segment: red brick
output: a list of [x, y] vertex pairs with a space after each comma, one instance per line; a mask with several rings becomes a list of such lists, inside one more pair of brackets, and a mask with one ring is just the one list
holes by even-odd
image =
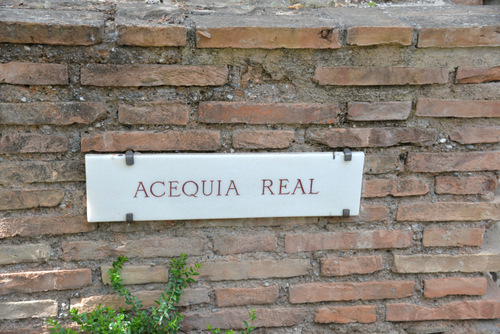
[[146, 132], [140, 131], [118, 132], [108, 132], [95, 135], [91, 137], [83, 137], [81, 143], [81, 148], [82, 152], [88, 152], [92, 151], [101, 152], [122, 152], [129, 149], [139, 151], [216, 151], [220, 146], [220, 135], [218, 131], [200, 130], [196, 130], [176, 131], [172, 130], [167, 132]]
[[328, 220], [330, 222], [364, 222], [381, 221], [385, 221], [388, 217], [388, 210], [386, 206], [369, 205], [363, 204], [360, 209], [360, 214], [357, 216], [352, 216], [347, 218], [341, 217], [329, 217]]
[[0, 245], [0, 265], [20, 263], [43, 262], [50, 258], [51, 251], [51, 247], [47, 244], [43, 243], [37, 244], [30, 244], [24, 243], [21, 245]]
[[458, 202], [439, 202], [435, 203], [417, 203], [400, 205], [398, 210], [396, 219], [399, 221], [470, 221], [496, 219], [500, 216], [500, 203], [480, 203]]
[[67, 152], [69, 145], [69, 139], [64, 135], [45, 135], [33, 133], [18, 133], [16, 134], [5, 134], [0, 137], [0, 153], [46, 153]]
[[439, 84], [445, 84], [448, 80], [448, 72], [446, 68], [424, 68], [402, 67], [342, 67], [326, 68], [320, 67], [315, 70], [314, 81], [321, 85], [359, 86], [399, 85], [416, 85]]
[[276, 250], [277, 246], [277, 239], [275, 235], [252, 234], [252, 235], [237, 236], [227, 235], [220, 235], [214, 236], [213, 242], [214, 244], [214, 252], [225, 255], [252, 252], [272, 252]]
[[496, 81], [500, 81], [500, 65], [495, 67], [487, 68], [478, 68], [462, 67], [458, 67], [456, 77], [456, 83], [461, 84], [474, 84], [492, 82]]
[[484, 277], [466, 278], [468, 277], [450, 277], [452, 278], [432, 279], [428, 279], [424, 280], [424, 296], [427, 298], [439, 298], [451, 295], [469, 295], [473, 296], [485, 294], [487, 289], [487, 279]]
[[186, 45], [186, 37], [187, 31], [186, 27], [178, 25], [155, 26], [141, 25], [133, 25], [121, 24], [117, 25], [118, 35], [117, 45], [125, 45], [149, 47], [181, 46]]
[[412, 45], [413, 32], [413, 28], [409, 26], [358, 26], [347, 29], [347, 45], [368, 46], [372, 45], [395, 44], [407, 46]]
[[382, 258], [380, 255], [372, 255], [368, 256], [361, 256], [342, 258], [344, 257], [324, 258], [321, 259], [321, 276], [342, 276], [358, 274], [369, 274], [383, 269]]
[[484, 228], [459, 228], [451, 230], [447, 229], [437, 229], [425, 229], [423, 235], [423, 247], [445, 247], [468, 246], [481, 246], [483, 243]]
[[120, 122], [124, 124], [153, 124], [186, 125], [189, 121], [189, 108], [183, 101], [156, 101], [154, 102], [137, 102], [131, 105], [129, 104], [119, 104], [118, 115]]
[[0, 210], [13, 210], [34, 208], [41, 207], [53, 207], [61, 203], [64, 197], [64, 191], [59, 189], [41, 189], [39, 190], [0, 190]]
[[431, 173], [448, 172], [471, 171], [495, 171], [500, 170], [500, 151], [485, 151], [483, 152], [468, 152], [446, 153], [427, 153], [409, 152], [407, 160], [407, 170], [410, 172], [426, 172]]
[[498, 27], [494, 26], [481, 26], [479, 27], [462, 27], [420, 28], [419, 33], [417, 47], [423, 48], [430, 47], [446, 48], [461, 47], [495, 46], [500, 46], [500, 37], [498, 34]]
[[5, 161], [0, 164], [0, 184], [23, 183], [52, 182], [85, 181], [85, 166], [83, 162], [70, 160], [68, 161], [15, 161], [9, 162]]
[[447, 255], [440, 254], [436, 255], [394, 255], [394, 272], [399, 273], [425, 273], [448, 272], [489, 272], [500, 271], [500, 254], [479, 253], [481, 254]]
[[272, 131], [246, 130], [240, 130], [233, 133], [233, 148], [252, 149], [280, 149], [289, 147], [294, 139], [295, 135], [295, 131], [277, 130]]
[[406, 120], [410, 115], [412, 103], [411, 101], [407, 101], [403, 102], [348, 102], [348, 112], [347, 117], [349, 120], [360, 121], [372, 121], [395, 120]]
[[19, 85], [68, 85], [68, 79], [67, 66], [59, 64], [35, 63], [9, 62], [11, 63], [0, 64], [0, 83], [14, 84]]
[[272, 304], [279, 298], [279, 288], [276, 284], [275, 286], [252, 288], [235, 288], [215, 289], [216, 303], [217, 307], [223, 307], [245, 305]]
[[217, 86], [226, 84], [228, 79], [228, 70], [226, 66], [207, 66], [173, 65], [106, 65], [97, 64], [85, 66], [81, 70], [81, 81], [82, 85], [102, 86], [114, 86], [116, 87], [129, 86], [133, 87], [146, 86]]
[[56, 270], [29, 272], [16, 273], [0, 274], [0, 295], [15, 293], [30, 293], [55, 290], [61, 290], [78, 289], [92, 284], [92, 274], [90, 269], [75, 269], [71, 270]]
[[490, 143], [496, 143], [500, 142], [500, 126], [493, 126], [491, 127], [458, 127], [452, 132], [450, 136], [450, 140], [458, 142], [462, 144]]
[[[168, 281], [168, 270], [167, 266], [163, 265], [151, 265], [147, 266], [129, 265], [125, 265], [120, 271], [120, 275], [122, 279], [122, 283], [126, 285], [138, 284], [155, 283], [164, 283]], [[103, 284], [111, 285], [111, 281], [109, 275], [109, 270], [113, 267], [109, 266], [101, 266], [101, 277]]]
[[255, 103], [233, 102], [201, 102], [199, 106], [200, 121], [206, 123], [233, 123], [256, 124], [277, 124], [281, 123], [292, 124], [332, 124], [337, 122], [337, 117], [339, 113], [339, 107], [335, 104], [316, 104], [294, 103]]
[[85, 216], [24, 216], [12, 218], [8, 217], [0, 219], [0, 238], [9, 238], [17, 236], [28, 237], [38, 237], [42, 235], [47, 235], [70, 234], [88, 232], [98, 229], [96, 224], [88, 223]]
[[363, 197], [384, 197], [390, 195], [397, 197], [426, 195], [429, 191], [429, 186], [423, 181], [418, 179], [406, 178], [402, 178], [398, 179], [380, 179], [364, 180]]
[[447, 100], [425, 99], [419, 99], [417, 104], [416, 115], [424, 117], [451, 117], [462, 118], [495, 117], [500, 117], [500, 100]]
[[400, 164], [400, 160], [397, 154], [372, 154], [365, 156], [364, 174], [381, 174], [394, 172], [400, 169], [399, 164]]
[[290, 234], [285, 236], [285, 253], [308, 252], [322, 250], [347, 249], [373, 249], [396, 248], [404, 248], [412, 246], [413, 232], [400, 230], [388, 231], [382, 230], [368, 231], [341, 232], [306, 234]]
[[58, 304], [56, 300], [36, 300], [34, 301], [4, 302], [0, 302], [0, 320], [14, 319], [37, 318], [42, 318], [53, 317], [57, 316]]
[[455, 320], [478, 319], [493, 319], [500, 318], [500, 300], [475, 300], [473, 301], [457, 301], [444, 304], [437, 307], [426, 307], [407, 303], [391, 304], [386, 304], [386, 321], [414, 321], [437, 320]]
[[314, 321], [320, 323], [336, 323], [345, 324], [358, 322], [359, 323], [371, 323], [376, 322], [376, 305], [358, 305], [360, 306], [340, 307], [321, 307], [316, 310]]
[[331, 301], [375, 300], [380, 299], [388, 299], [408, 297], [414, 295], [414, 281], [374, 281], [370, 282], [356, 283], [351, 282], [333, 283], [310, 283], [294, 284], [289, 287], [289, 297], [291, 303], [311, 303]]
[[435, 192], [438, 194], [455, 194], [459, 195], [474, 194], [486, 194], [494, 192], [498, 186], [498, 177], [494, 175], [488, 175], [484, 176], [470, 176], [472, 177], [460, 176], [456, 177], [452, 176], [440, 176], [436, 178]]

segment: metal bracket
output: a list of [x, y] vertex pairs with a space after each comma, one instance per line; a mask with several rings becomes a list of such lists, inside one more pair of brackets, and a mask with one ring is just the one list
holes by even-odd
[[133, 213], [127, 213], [126, 216], [126, 222], [128, 223], [132, 223], [133, 221]]
[[130, 150], [128, 150], [127, 152], [126, 150], [125, 157], [126, 165], [130, 166], [133, 165], [134, 165], [134, 152]]
[[350, 149], [346, 148], [344, 150], [344, 161], [352, 161], [352, 153]]
[[350, 217], [350, 209], [343, 209], [343, 218], [347, 218]]

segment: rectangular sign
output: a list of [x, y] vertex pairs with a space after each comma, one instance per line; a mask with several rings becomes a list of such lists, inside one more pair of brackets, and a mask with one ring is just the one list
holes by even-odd
[[134, 154], [133, 165], [126, 165], [125, 154], [86, 154], [87, 214], [88, 222], [125, 221], [127, 214], [133, 214], [133, 221], [269, 217], [320, 216], [339, 216], [349, 210], [350, 215], [359, 215], [364, 157], [364, 152], [353, 152], [351, 161], [345, 161], [343, 152], [329, 153], [272, 153], [238, 154]]

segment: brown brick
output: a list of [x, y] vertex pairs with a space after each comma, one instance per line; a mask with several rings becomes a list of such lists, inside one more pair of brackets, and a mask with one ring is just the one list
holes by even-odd
[[500, 46], [500, 37], [498, 33], [498, 27], [494, 26], [483, 26], [481, 27], [452, 27], [420, 28], [419, 33], [417, 47], [425, 48], [430, 47], [446, 48], [461, 47], [495, 46]]
[[328, 220], [330, 222], [364, 222], [381, 221], [385, 221], [388, 217], [388, 210], [386, 206], [373, 205], [369, 205], [363, 204], [360, 209], [360, 214], [357, 216], [352, 216], [347, 218], [341, 217], [329, 217]]
[[252, 234], [252, 235], [237, 236], [229, 235], [220, 235], [214, 236], [213, 242], [214, 244], [214, 252], [225, 255], [252, 252], [272, 252], [276, 250], [277, 246], [277, 239], [275, 235]]
[[25, 183], [52, 182], [85, 181], [85, 167], [84, 162], [67, 160], [69, 161], [11, 161], [13, 162], [5, 161], [0, 164], [0, 184]]
[[94, 231], [98, 228], [96, 224], [88, 223], [85, 216], [24, 216], [12, 218], [9, 217], [0, 219], [0, 239], [5, 238], [9, 238], [17, 236], [30, 237], [38, 237], [42, 235], [47, 235], [70, 234]]
[[307, 234], [290, 234], [285, 236], [285, 253], [308, 252], [322, 250], [347, 249], [368, 249], [401, 248], [409, 247], [412, 245], [413, 233], [409, 231], [398, 230], [390, 231], [381, 230], [369, 231], [364, 231], [342, 232]]
[[344, 257], [339, 257], [321, 258], [321, 276], [343, 276], [359, 274], [369, 274], [383, 269], [382, 258], [380, 255], [372, 255], [368, 256], [361, 256], [342, 258]]
[[373, 121], [396, 120], [406, 120], [410, 115], [412, 103], [411, 101], [407, 101], [403, 102], [348, 102], [348, 112], [347, 117], [349, 120], [360, 121]]
[[321, 85], [359, 86], [399, 85], [416, 85], [439, 84], [443, 84], [447, 83], [448, 77], [448, 72], [446, 68], [424, 68], [402, 67], [342, 67], [326, 68], [320, 67], [315, 70], [314, 81]]
[[344, 324], [357, 322], [360, 323], [371, 323], [376, 322], [376, 305], [358, 305], [360, 306], [338, 307], [321, 307], [316, 310], [314, 321], [320, 323], [339, 323]]
[[350, 45], [364, 46], [388, 44], [394, 44], [408, 46], [412, 44], [413, 28], [409, 26], [358, 26], [347, 29], [347, 44]]
[[[123, 284], [128, 285], [136, 284], [157, 283], [162, 283], [168, 281], [168, 268], [163, 265], [148, 266], [126, 265], [120, 271], [120, 275], [123, 280]], [[110, 278], [108, 272], [113, 267], [109, 266], [101, 266], [101, 276], [103, 284], [111, 285]]]
[[336, 123], [339, 112], [339, 107], [335, 104], [316, 104], [294, 103], [256, 103], [234, 102], [201, 102], [199, 106], [200, 121], [206, 123], [233, 123], [256, 124], [276, 124], [280, 123], [293, 124], [331, 124]]
[[365, 155], [364, 174], [381, 174], [394, 172], [400, 169], [399, 165], [400, 161], [397, 154], [370, 154], [366, 156]]
[[283, 260], [242, 261], [234, 262], [217, 262], [203, 263], [199, 271], [201, 279], [205, 279], [211, 281], [236, 280], [276, 278], [293, 277], [307, 275], [311, 267], [309, 259], [285, 259]]
[[489, 272], [500, 271], [500, 254], [493, 254], [483, 253], [481, 254], [447, 255], [407, 255], [394, 255], [394, 271], [398, 273], [425, 273], [448, 272]]
[[272, 304], [279, 298], [279, 288], [276, 284], [275, 286], [252, 288], [233, 288], [215, 289], [216, 303], [217, 307], [223, 307], [245, 305]]
[[450, 140], [458, 142], [462, 144], [490, 143], [496, 143], [500, 142], [500, 126], [493, 126], [491, 127], [458, 127], [452, 132], [450, 136]]
[[16, 134], [7, 134], [0, 136], [0, 153], [46, 153], [67, 152], [69, 145], [69, 141], [67, 137], [63, 135], [45, 135], [33, 133], [20, 133]]
[[95, 135], [91, 137], [83, 137], [81, 143], [81, 148], [82, 152], [88, 152], [92, 151], [101, 152], [123, 152], [129, 149], [141, 151], [216, 151], [220, 146], [220, 134], [218, 131], [202, 130], [196, 130], [176, 131], [172, 130], [167, 132], [146, 132], [140, 131], [118, 132], [108, 132]]
[[500, 318], [500, 300], [475, 300], [473, 301], [459, 301], [447, 303], [434, 308], [405, 303], [391, 304], [386, 304], [386, 321], [414, 321], [437, 320], [455, 320], [478, 319], [493, 319]]
[[133, 87], [146, 86], [217, 86], [226, 84], [228, 79], [228, 70], [226, 66], [202, 66], [180, 65], [103, 65], [97, 64], [95, 65], [88, 65], [81, 69], [81, 81], [82, 85], [102, 86], [114, 86], [116, 87], [129, 86]]
[[500, 151], [485, 151], [483, 152], [468, 152], [446, 153], [427, 153], [409, 152], [407, 160], [407, 170], [411, 172], [426, 172], [431, 173], [448, 172], [471, 171], [495, 171], [500, 170]]
[[233, 133], [233, 148], [252, 149], [280, 149], [289, 147], [294, 139], [295, 135], [294, 131], [278, 130], [271, 131], [247, 130], [240, 130]]
[[0, 245], [0, 265], [9, 264], [19, 263], [40, 262], [44, 261], [50, 258], [51, 251], [51, 247], [47, 244], [42, 243], [40, 244], [33, 244], [11, 245]]
[[117, 26], [118, 34], [118, 39], [117, 41], [118, 45], [125, 45], [149, 47], [181, 46], [186, 45], [186, 37], [187, 31], [186, 27], [178, 25], [155, 26], [141, 25], [133, 25], [121, 24]]
[[38, 300], [34, 301], [5, 302], [0, 302], [0, 320], [16, 319], [35, 318], [40, 318], [53, 317], [57, 316], [58, 305], [57, 301], [53, 300]]
[[459, 202], [439, 202], [435, 203], [417, 203], [400, 205], [397, 214], [397, 221], [470, 221], [496, 219], [500, 216], [500, 203], [481, 203]]
[[426, 195], [429, 191], [429, 187], [424, 181], [412, 178], [402, 178], [398, 179], [380, 179], [364, 180], [363, 197], [384, 197], [390, 195], [397, 197]]
[[432, 279], [428, 279], [424, 280], [424, 296], [427, 298], [439, 298], [451, 295], [469, 295], [473, 296], [478, 295], [485, 295], [487, 288], [487, 279], [484, 277], [466, 278], [468, 277], [450, 277], [452, 278]]
[[124, 124], [161, 124], [186, 125], [189, 121], [189, 108], [183, 101], [156, 101], [154, 102], [137, 102], [131, 105], [129, 104], [119, 104], [118, 115], [120, 122]]
[[11, 62], [9, 63], [0, 64], [0, 83], [14, 84], [19, 85], [68, 85], [68, 79], [67, 66], [59, 64], [33, 63]]
[[402, 298], [414, 295], [414, 281], [371, 281], [373, 282], [354, 283], [350, 282], [334, 283], [312, 283], [292, 284], [289, 289], [289, 297], [291, 303], [312, 303], [328, 301], [339, 301], [368, 300]]
[[419, 99], [417, 104], [416, 115], [424, 117], [449, 117], [462, 118], [495, 117], [500, 117], [500, 100], [448, 100], [426, 99]]
[[498, 186], [498, 178], [494, 175], [488, 175], [486, 176], [470, 176], [472, 177], [460, 176], [456, 177], [452, 176], [442, 176], [436, 177], [436, 181], [435, 192], [438, 194], [455, 194], [459, 195], [474, 194], [485, 194], [494, 192]]
[[0, 190], [0, 210], [10, 210], [25, 209], [41, 207], [53, 207], [61, 203], [64, 197], [64, 191], [59, 189], [41, 189], [39, 190]]
[[423, 247], [445, 247], [468, 246], [481, 246], [483, 243], [484, 228], [459, 228], [451, 230], [447, 229], [440, 229], [436, 228], [434, 229], [425, 229], [423, 235]]
[[478, 68], [462, 67], [458, 67], [456, 77], [456, 83], [461, 84], [473, 84], [484, 83], [489, 82], [500, 81], [500, 65], [495, 67], [487, 68]]

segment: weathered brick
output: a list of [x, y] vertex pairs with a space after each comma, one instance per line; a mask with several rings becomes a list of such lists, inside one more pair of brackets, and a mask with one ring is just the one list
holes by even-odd
[[0, 219], [0, 239], [5, 238], [9, 238], [17, 236], [30, 237], [38, 237], [42, 235], [47, 235], [70, 234], [94, 231], [98, 228], [96, 224], [88, 223], [85, 216], [24, 216], [12, 218], [8, 217]]
[[381, 174], [393, 172], [400, 169], [399, 165], [400, 161], [398, 154], [371, 154], [366, 156], [365, 155], [364, 174]]
[[462, 67], [458, 67], [456, 75], [456, 83], [461, 84], [474, 84], [492, 82], [496, 81], [500, 81], [500, 65], [495, 67], [487, 68], [478, 68]]
[[445, 84], [448, 80], [448, 70], [445, 68], [425, 68], [403, 67], [340, 67], [328, 68], [320, 67], [315, 70], [314, 81], [320, 85], [360, 86], [398, 85], [416, 85], [439, 84]]
[[438, 255], [429, 255], [425, 254], [417, 255], [394, 255], [394, 271], [398, 273], [424, 273], [447, 272], [491, 272], [500, 271], [500, 254], [495, 254], [482, 253], [480, 254], [449, 255], [440, 254]]
[[11, 161], [13, 162], [3, 161], [0, 165], [0, 184], [25, 183], [52, 182], [85, 181], [85, 167], [84, 162], [67, 160], [69, 161]]
[[485, 295], [487, 288], [487, 279], [484, 277], [466, 278], [468, 277], [450, 277], [452, 278], [432, 279], [428, 279], [424, 280], [424, 296], [427, 298], [439, 298], [451, 295]]
[[[167, 266], [161, 265], [149, 266], [129, 265], [125, 265], [120, 271], [120, 275], [123, 280], [122, 284], [129, 285], [135, 284], [158, 283], [168, 282], [168, 270]], [[101, 266], [101, 276], [103, 284], [111, 285], [111, 281], [108, 272], [113, 267], [109, 266]]]
[[376, 322], [376, 305], [357, 305], [359, 306], [337, 307], [321, 307], [316, 310], [314, 321], [320, 323], [339, 323], [344, 324], [357, 322], [360, 323], [371, 323]]
[[285, 236], [285, 252], [289, 253], [324, 250], [341, 249], [373, 249], [396, 248], [404, 248], [412, 246], [413, 233], [409, 231], [397, 230], [392, 231], [380, 230], [374, 231], [364, 231], [342, 232], [307, 234], [290, 234]]
[[500, 142], [500, 126], [484, 127], [467, 127], [457, 127], [450, 135], [450, 140], [458, 142], [462, 144], [490, 143], [495, 143]]
[[280, 149], [289, 147], [294, 139], [295, 135], [294, 131], [280, 130], [269, 131], [261, 130], [240, 130], [233, 133], [233, 148], [254, 149], [264, 149], [268, 148], [273, 149]]
[[120, 24], [117, 26], [118, 34], [118, 38], [117, 43], [120, 45], [125, 45], [149, 47], [181, 46], [186, 45], [186, 37], [187, 31], [186, 27], [179, 25], [163, 25], [159, 26], [145, 25], [136, 25]]
[[33, 133], [18, 133], [16, 134], [5, 134], [0, 137], [0, 153], [46, 153], [67, 152], [69, 145], [69, 139], [64, 135], [45, 135]]
[[360, 121], [373, 121], [396, 120], [406, 120], [410, 115], [412, 103], [411, 101], [407, 101], [403, 102], [348, 102], [348, 110], [347, 117], [349, 120]]
[[423, 235], [423, 240], [422, 242], [424, 247], [439, 247], [474, 246], [481, 246], [483, 243], [484, 228], [459, 228], [451, 230], [447, 229], [440, 229], [436, 228], [434, 229], [425, 229]]
[[396, 219], [399, 221], [474, 221], [479, 220], [498, 219], [500, 216], [500, 203], [481, 203], [459, 202], [438, 202], [436, 203], [417, 203], [400, 205], [398, 210]]
[[213, 240], [214, 246], [214, 252], [225, 255], [252, 252], [271, 252], [276, 250], [277, 246], [277, 237], [274, 235], [265, 235], [261, 234], [259, 235], [253, 234], [251, 235], [240, 236], [226, 235], [216, 235]]
[[479, 6], [483, 5], [483, 0], [451, 0], [452, 3], [457, 5], [470, 6]]
[[257, 279], [273, 278], [293, 277], [307, 275], [311, 267], [309, 259], [285, 259], [283, 260], [242, 261], [234, 262], [212, 262], [202, 263], [202, 266], [199, 270], [200, 278], [212, 281], [234, 280]]
[[40, 207], [53, 207], [61, 203], [64, 197], [64, 191], [59, 189], [41, 189], [39, 190], [0, 190], [0, 210], [11, 210], [26, 209]]
[[435, 144], [438, 138], [438, 134], [437, 130], [433, 129], [405, 128], [334, 128], [330, 129], [318, 129], [308, 130], [306, 134], [306, 138], [311, 141], [327, 145], [332, 148], [351, 147], [385, 147], [403, 144], [412, 144], [420, 146], [426, 146]]
[[226, 84], [228, 79], [228, 70], [226, 66], [207, 66], [175, 65], [106, 65], [97, 64], [85, 66], [81, 70], [81, 81], [82, 85], [100, 86], [115, 86], [117, 87], [128, 86], [134, 87], [145, 86], [217, 86]]
[[412, 45], [413, 28], [409, 26], [358, 26], [347, 29], [347, 44], [350, 45], [364, 46], [388, 44], [395, 44], [407, 46]]
[[417, 104], [416, 115], [424, 117], [449, 117], [462, 118], [495, 117], [500, 117], [500, 100], [448, 100], [426, 99], [419, 99]]
[[364, 181], [363, 192], [363, 197], [384, 197], [390, 195], [397, 197], [426, 195], [429, 191], [429, 187], [424, 181], [412, 178], [401, 178], [399, 179], [373, 179]]
[[200, 121], [206, 123], [233, 123], [256, 124], [276, 124], [280, 123], [293, 124], [332, 124], [337, 122], [337, 117], [339, 113], [339, 109], [337, 104], [290, 103], [255, 103], [233, 102], [200, 102], [199, 107]]
[[19, 85], [68, 85], [68, 79], [67, 66], [59, 64], [35, 63], [11, 62], [9, 63], [0, 64], [0, 83], [14, 84]]
[[57, 311], [58, 305], [57, 301], [53, 300], [37, 300], [35, 301], [5, 302], [0, 302], [0, 320], [16, 319], [33, 318], [39, 318], [52, 317], [57, 316]]
[[279, 298], [279, 288], [276, 284], [275, 286], [252, 288], [231, 288], [215, 289], [216, 303], [217, 307], [222, 307], [246, 305], [272, 304]]
[[186, 125], [189, 121], [189, 108], [183, 101], [156, 101], [152, 102], [136, 102], [133, 104], [119, 104], [118, 113], [119, 121], [124, 124], [159, 124]]
[[34, 244], [12, 245], [0, 245], [0, 265], [9, 264], [19, 263], [40, 262], [47, 260], [50, 257], [51, 249], [49, 245], [44, 243], [39, 244]]
[[92, 274], [90, 269], [75, 269], [71, 270], [57, 270], [0, 274], [0, 295], [14, 293], [29, 293], [56, 290], [62, 290], [77, 289], [86, 286], [91, 285], [92, 281]]
[[495, 46], [500, 46], [500, 37], [498, 34], [498, 26], [480, 26], [478, 27], [446, 27], [424, 28], [419, 29], [417, 47], [423, 48], [430, 47], [446, 48], [461, 47]]
[[202, 130], [186, 130], [186, 131], [150, 132], [137, 131], [121, 132], [108, 132], [87, 137], [83, 137], [81, 141], [81, 148], [82, 152], [88, 152], [92, 151], [101, 152], [122, 152], [129, 149], [141, 151], [216, 151], [220, 146], [220, 134], [218, 131]]
[[342, 276], [358, 274], [369, 274], [383, 269], [382, 258], [380, 255], [372, 255], [368, 256], [361, 256], [342, 258], [344, 257], [339, 257], [321, 258], [321, 276]]
[[289, 297], [291, 303], [312, 303], [328, 301], [339, 301], [368, 300], [402, 298], [414, 295], [414, 281], [373, 281], [371, 282], [355, 283], [351, 282], [333, 283], [312, 283], [292, 284], [289, 289]]
[[364, 222], [381, 221], [385, 221], [388, 217], [388, 210], [386, 206], [372, 205], [363, 204], [360, 209], [360, 214], [357, 216], [352, 216], [347, 218], [341, 217], [329, 217], [328, 220], [330, 222]]
[[474, 194], [485, 194], [494, 192], [498, 186], [498, 178], [494, 175], [489, 175], [485, 176], [469, 176], [471, 177], [463, 176], [440, 176], [436, 177], [435, 192], [438, 194], [455, 194], [459, 195]]
[[500, 170], [500, 151], [484, 151], [482, 152], [467, 152], [445, 153], [429, 153], [409, 152], [407, 160], [407, 170], [411, 172], [426, 172], [431, 173], [448, 172], [471, 171], [495, 171]]
[[196, 238], [166, 238], [151, 238], [131, 240], [126, 240], [119, 242], [95, 241], [66, 241], [62, 243], [63, 257], [65, 261], [92, 259], [104, 259], [121, 255], [125, 255], [129, 257], [141, 257], [145, 258], [156, 257], [170, 257], [179, 256], [183, 253], [190, 255], [200, 255], [203, 249], [203, 240]]

